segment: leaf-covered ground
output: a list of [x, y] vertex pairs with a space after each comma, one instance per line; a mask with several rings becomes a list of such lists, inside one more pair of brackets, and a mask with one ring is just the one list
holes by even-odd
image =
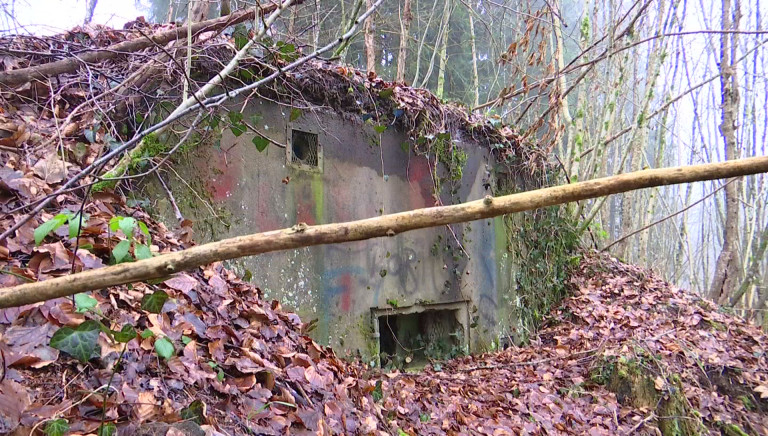
[[571, 277], [572, 294], [550, 318], [533, 345], [445, 362], [421, 373], [384, 376], [382, 414], [397, 420], [399, 426], [411, 434], [588, 434], [592, 435], [657, 434], [658, 428], [666, 435], [693, 434], [746, 434], [768, 434], [768, 382], [767, 339], [761, 330], [737, 317], [725, 314], [712, 303], [670, 285], [642, 269], [590, 253]]

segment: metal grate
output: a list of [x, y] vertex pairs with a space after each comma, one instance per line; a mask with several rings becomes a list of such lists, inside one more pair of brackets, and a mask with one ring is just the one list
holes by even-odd
[[291, 145], [292, 156], [291, 161], [292, 163], [306, 165], [312, 167], [318, 167], [319, 163], [318, 154], [318, 135], [313, 133], [305, 132], [297, 130], [292, 130]]

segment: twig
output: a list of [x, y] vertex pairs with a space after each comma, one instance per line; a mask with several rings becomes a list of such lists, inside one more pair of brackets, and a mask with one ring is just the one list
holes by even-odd
[[25, 276], [8, 270], [2, 269], [0, 269], [0, 273], [10, 275], [18, 278], [28, 282], [34, 282], [35, 280]]
[[[71, 187], [77, 182], [101, 166], [139, 143], [147, 135], [161, 131], [177, 120], [193, 112], [198, 107], [194, 105], [182, 111], [171, 115], [162, 121], [148, 128], [101, 158], [95, 161], [61, 186], [56, 192], [38, 204], [35, 208], [0, 235], [0, 243], [44, 209], [53, 199]], [[206, 99], [202, 103], [208, 106], [219, 106], [229, 99], [234, 98], [242, 93], [250, 91], [270, 83], [283, 74], [323, 54], [352, 36], [357, 25], [371, 15], [384, 0], [378, 0], [370, 9], [360, 16], [356, 22], [356, 26], [340, 38], [308, 55], [298, 59], [279, 70], [264, 78], [246, 86]]]
[[602, 343], [600, 346], [589, 350], [586, 350], [571, 354], [567, 356], [546, 358], [542, 359], [520, 362], [514, 362], [495, 365], [480, 365], [472, 367], [459, 369], [463, 372], [469, 372], [477, 370], [482, 370], [495, 369], [507, 367], [516, 367], [534, 365], [545, 363], [555, 360], [560, 360], [565, 358], [569, 358], [582, 355], [591, 354], [601, 349], [602, 347]]
[[653, 226], [680, 214], [699, 204], [715, 194], [736, 179], [735, 178], [728, 181], [718, 188], [695, 202], [676, 212], [651, 223], [628, 234], [619, 238], [599, 251], [603, 252], [608, 251], [611, 247], [624, 240]]
[[174, 211], [176, 217], [180, 224], [184, 220], [183, 216], [179, 208], [171, 191], [161, 176], [159, 171], [154, 173], [168, 196], [170, 202]]
[[656, 414], [652, 411], [647, 417], [643, 419], [639, 422], [626, 433], [628, 435], [632, 434], [648, 422], [656, 418]]

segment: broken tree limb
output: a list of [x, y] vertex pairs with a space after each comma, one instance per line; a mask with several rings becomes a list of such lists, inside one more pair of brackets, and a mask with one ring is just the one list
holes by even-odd
[[[98, 49], [67, 58], [45, 64], [0, 73], [0, 86], [12, 88], [33, 80], [43, 80], [59, 74], [74, 72], [84, 63], [95, 63], [114, 58], [125, 54], [139, 51], [157, 45], [162, 46], [172, 41], [186, 37], [187, 32], [185, 27], [179, 27], [150, 35], [121, 42], [102, 49]], [[261, 14], [272, 13], [278, 6], [272, 4], [267, 6], [244, 9], [223, 17], [202, 21], [191, 26], [192, 34], [208, 31], [217, 31], [253, 19], [259, 10]], [[294, 4], [299, 4], [303, 1], [295, 1]]]
[[[199, 107], [193, 106], [174, 116], [168, 116], [162, 121], [134, 135], [134, 137], [110, 151], [89, 165], [67, 181], [56, 191], [43, 198], [30, 212], [19, 219], [9, 228], [3, 231], [0, 237], [1, 242], [43, 210], [56, 196], [69, 190], [81, 179], [98, 170], [112, 159], [127, 151], [135, 153], [134, 147], [142, 147], [146, 136], [153, 133], [162, 131], [178, 119], [191, 113]], [[357, 18], [354, 24], [347, 33], [338, 38], [333, 40], [325, 46], [284, 66], [266, 77], [236, 89], [208, 98], [201, 103], [208, 107], [221, 105], [228, 100], [267, 84], [284, 74], [305, 63], [320, 56], [339, 44], [353, 37], [359, 23], [367, 19], [376, 9], [369, 9]], [[377, 0], [373, 8], [379, 6], [384, 0]], [[304, 0], [297, 0], [293, 5], [297, 5]]]
[[489, 196], [483, 199], [455, 205], [420, 209], [349, 222], [311, 226], [301, 223], [291, 228], [247, 235], [210, 243], [136, 262], [117, 265], [56, 278], [41, 282], [30, 283], [0, 290], [0, 308], [19, 306], [113, 286], [159, 278], [214, 262], [269, 252], [309, 246], [355, 241], [394, 235], [407, 231], [470, 221], [651, 187], [741, 176], [768, 171], [768, 156], [763, 156], [717, 163], [639, 171], [582, 182], [518, 193], [494, 198]]

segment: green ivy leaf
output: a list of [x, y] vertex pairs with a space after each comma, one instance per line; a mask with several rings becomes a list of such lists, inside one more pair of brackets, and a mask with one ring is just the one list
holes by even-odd
[[246, 82], [251, 82], [256, 75], [254, 73], [251, 69], [248, 68], [238, 69], [238, 73], [241, 79]]
[[230, 128], [231, 131], [234, 136], [237, 137], [241, 136], [247, 129], [247, 128], [244, 124], [240, 123], [238, 124], [232, 124]]
[[279, 51], [284, 54], [290, 54], [295, 52], [296, 48], [294, 44], [290, 43], [286, 43], [283, 41], [278, 41], [277, 46], [279, 47]]
[[116, 233], [119, 228], [119, 224], [122, 218], [123, 217], [117, 216], [115, 216], [110, 219], [109, 224], [110, 231], [114, 233], [115, 231]]
[[83, 313], [96, 307], [98, 303], [96, 299], [85, 293], [79, 293], [74, 296], [75, 305], [77, 313]]
[[136, 244], [135, 247], [135, 255], [138, 260], [142, 260], [151, 258], [152, 256], [151, 250], [149, 246], [149, 245], [140, 244]]
[[373, 127], [376, 132], [380, 134], [384, 132], [387, 128], [387, 126], [385, 125], [377, 125]]
[[243, 118], [243, 114], [239, 112], [230, 111], [229, 113], [228, 111], [228, 117], [231, 123], [234, 124], [240, 124]]
[[220, 382], [224, 381], [225, 375], [222, 369], [219, 368], [217, 372], [217, 380]]
[[166, 337], [163, 337], [156, 340], [154, 346], [156, 353], [161, 357], [165, 359], [170, 359], [174, 355], [175, 349], [172, 342]]
[[142, 309], [152, 313], [160, 313], [164, 304], [169, 298], [168, 294], [164, 291], [158, 290], [153, 293], [144, 296], [142, 300], [141, 307]]
[[81, 224], [86, 222], [88, 216], [84, 214], [82, 218], [79, 212], [68, 217], [69, 237], [70, 239], [77, 238], [81, 230]]
[[122, 240], [113, 248], [112, 253], [116, 263], [122, 263], [126, 258], [130, 259], [130, 255], [129, 252], [131, 244], [129, 240]]
[[120, 331], [112, 331], [113, 336], [116, 341], [122, 343], [128, 343], [138, 335], [133, 325], [129, 324], [125, 324]]
[[205, 421], [205, 404], [200, 400], [195, 400], [188, 406], [184, 408], [180, 411], [180, 415], [183, 420], [188, 421], [192, 421], [201, 426]]
[[60, 419], [50, 420], [48, 421], [43, 431], [47, 436], [63, 436], [69, 432], [69, 425], [66, 419], [58, 418]]
[[303, 115], [303, 111], [297, 108], [292, 108], [290, 113], [290, 117], [289, 118], [291, 122], [295, 121]]
[[382, 400], [383, 398], [382, 381], [378, 380], [375, 385], [375, 387], [371, 394], [374, 401], [374, 402], [378, 402]]
[[210, 117], [209, 124], [210, 129], [214, 130], [218, 128], [221, 118], [220, 116], [214, 114]]
[[188, 345], [191, 341], [192, 343], [192, 338], [189, 337], [185, 335], [182, 335], [181, 340], [184, 345]]
[[114, 423], [104, 423], [98, 427], [97, 432], [96, 431], [97, 436], [113, 436], [117, 434], [117, 429]]
[[68, 218], [66, 214], [58, 214], [53, 218], [45, 222], [36, 228], [33, 232], [34, 236], [35, 243], [38, 247], [49, 234], [57, 229], [66, 222]]
[[120, 229], [129, 239], [133, 237], [133, 233], [137, 225], [137, 221], [131, 217], [122, 217], [118, 223]]
[[247, 30], [243, 24], [239, 24], [235, 26], [235, 27], [232, 35], [234, 39], [236, 49], [239, 50], [243, 48], [247, 43], [249, 39]]
[[154, 336], [154, 334], [151, 330], [147, 329], [141, 332], [140, 336], [142, 339], [146, 339]]
[[388, 98], [392, 97], [394, 93], [394, 89], [392, 88], [388, 88], [381, 90], [379, 93], [379, 97], [384, 98]]
[[147, 225], [142, 221], [138, 221], [138, 225], [140, 229], [140, 230], [151, 242], [151, 236], [148, 229]]
[[85, 137], [89, 142], [89, 143], [93, 143], [96, 141], [94, 129], [84, 129], [83, 133]]
[[54, 333], [50, 341], [50, 346], [65, 352], [76, 358], [82, 362], [86, 362], [95, 355], [98, 347], [98, 338], [100, 331], [100, 326], [98, 322], [90, 320], [84, 322], [75, 328], [67, 327], [62, 327]]
[[398, 436], [410, 436], [409, 433], [406, 432], [401, 429], [398, 428]]
[[257, 135], [252, 138], [252, 142], [255, 146], [259, 152], [263, 152], [268, 146], [270, 142], [266, 138]]
[[247, 44], [248, 40], [247, 36], [241, 35], [243, 34], [239, 34], [234, 36], [234, 40], [237, 50], [241, 49]]

